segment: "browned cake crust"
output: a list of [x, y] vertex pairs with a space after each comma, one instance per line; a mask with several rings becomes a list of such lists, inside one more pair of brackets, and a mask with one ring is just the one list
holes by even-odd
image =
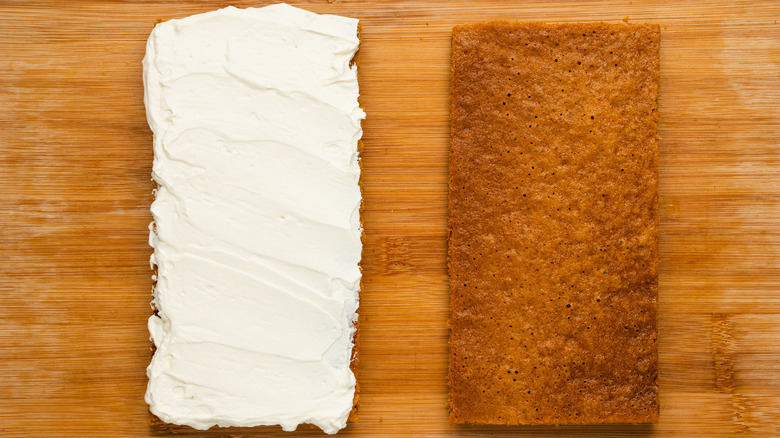
[[492, 22], [454, 28], [453, 53], [450, 178], [449, 263], [451, 280], [450, 401], [452, 423], [529, 424], [637, 423], [658, 421], [656, 313], [658, 266], [657, 233], [658, 92], [660, 31], [657, 25], [595, 24], [531, 24]]
[[[353, 341], [352, 358], [350, 364], [350, 368], [354, 375], [356, 380], [355, 390], [353, 400], [353, 407], [348, 418], [348, 422], [357, 422], [359, 418], [358, 408], [360, 387], [358, 378], [359, 362], [359, 320], [355, 320], [355, 331]], [[365, 249], [365, 232], [363, 226], [363, 212], [364, 208], [363, 195], [363, 169], [362, 160], [357, 160], [360, 167], [359, 185], [361, 193], [361, 200], [359, 208], [359, 212], [361, 231], [361, 243]], [[361, 157], [364, 149], [364, 141], [360, 139], [357, 146], [358, 152], [358, 156]], [[360, 61], [359, 59], [360, 55], [359, 49], [351, 61], [355, 66], [359, 67]], [[359, 20], [357, 30], [358, 38], [361, 39], [362, 27], [362, 21]], [[358, 100], [359, 106], [364, 109], [360, 94]], [[363, 279], [361, 275], [360, 286], [361, 294], [363, 290]], [[363, 255], [361, 252], [361, 262], [359, 267], [362, 275], [362, 263]], [[361, 129], [363, 126], [363, 120], [361, 120]]]

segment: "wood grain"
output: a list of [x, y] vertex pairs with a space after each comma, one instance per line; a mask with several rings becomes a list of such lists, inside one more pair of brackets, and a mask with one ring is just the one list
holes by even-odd
[[[780, 5], [771, 1], [708, 2], [614, 1], [340, 1], [293, 2], [316, 12], [344, 14], [363, 20], [359, 74], [366, 113], [363, 160], [365, 211], [364, 287], [361, 306], [360, 420], [342, 432], [348, 436], [691, 436], [780, 435], [780, 25]], [[447, 421], [446, 352], [448, 303], [446, 249], [449, 54], [451, 29], [454, 24], [503, 18], [530, 21], [618, 21], [624, 19], [662, 25], [661, 78], [660, 212], [661, 264], [659, 318], [661, 421], [655, 426], [539, 427], [450, 427]], [[166, 436], [277, 436], [322, 435], [318, 430], [304, 426], [294, 435], [271, 428], [199, 431], [150, 424], [143, 396], [150, 353], [147, 329], [151, 285], [146, 238], [151, 198], [151, 135], [144, 116], [140, 63], [147, 37], [156, 20], [180, 17], [225, 6], [227, 2], [1, 2], [0, 9], [0, 242], [0, 436]], [[238, 1], [237, 6], [261, 5], [257, 2]]]

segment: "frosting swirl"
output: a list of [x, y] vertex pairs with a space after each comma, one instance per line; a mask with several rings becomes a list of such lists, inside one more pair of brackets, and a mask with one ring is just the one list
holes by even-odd
[[150, 239], [157, 273], [153, 304], [159, 311], [149, 319], [149, 329], [157, 350], [147, 371], [149, 381], [146, 398], [152, 412], [165, 421], [204, 429], [214, 426], [280, 425], [287, 431], [306, 421], [332, 434], [344, 427], [353, 403], [355, 379], [350, 367], [360, 279], [361, 240], [358, 141], [362, 135], [356, 66], [349, 64], [358, 48], [357, 19], [315, 14], [282, 3], [257, 9], [229, 8], [158, 24], [150, 36], [143, 64], [147, 117], [154, 134], [153, 177], [157, 185]]

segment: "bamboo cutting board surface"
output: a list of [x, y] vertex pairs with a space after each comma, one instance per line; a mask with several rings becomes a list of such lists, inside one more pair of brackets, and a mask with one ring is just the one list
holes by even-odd
[[[780, 24], [780, 4], [770, 1], [675, 2], [609, 1], [453, 1], [449, 2], [332, 0], [293, 4], [318, 12], [354, 16], [363, 21], [359, 79], [366, 113], [363, 161], [365, 211], [364, 285], [360, 313], [360, 419], [340, 434], [365, 437], [524, 436], [725, 436], [739, 433], [754, 436], [780, 436]], [[660, 273], [659, 325], [661, 420], [657, 425], [574, 427], [453, 427], [448, 425], [446, 384], [448, 295], [446, 264], [446, 221], [450, 34], [454, 24], [501, 19], [529, 21], [618, 21], [661, 24]], [[0, 436], [71, 437], [104, 436], [274, 436], [323, 435], [319, 430], [303, 425], [296, 434], [284, 434], [277, 428], [193, 430], [152, 424], [143, 398], [150, 347], [146, 326], [151, 288], [147, 226], [151, 219], [151, 134], [145, 119], [140, 68], [147, 36], [158, 19], [178, 18], [228, 5], [222, 2], [28, 2], [0, 1], [0, 295]], [[235, 6], [262, 6], [264, 2], [240, 2]]]

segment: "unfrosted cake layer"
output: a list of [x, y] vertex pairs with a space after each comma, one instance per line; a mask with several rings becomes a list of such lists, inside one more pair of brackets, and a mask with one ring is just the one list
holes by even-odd
[[525, 424], [560, 424], [656, 422], [658, 416], [656, 314], [658, 274], [657, 206], [659, 27], [654, 25], [597, 24], [531, 24], [496, 22], [456, 27], [453, 37], [453, 52], [450, 179], [449, 262], [451, 280], [450, 401], [452, 423]]
[[156, 351], [148, 370], [149, 381], [146, 398], [152, 412], [166, 422], [196, 427], [278, 425], [289, 431], [309, 422], [332, 434], [344, 427], [356, 397], [356, 381], [351, 366], [361, 273], [360, 172], [358, 148], [364, 114], [358, 103], [357, 70], [351, 62], [359, 46], [357, 19], [316, 14], [282, 4], [256, 9], [225, 9], [158, 24], [149, 37], [144, 65], [145, 103], [154, 138], [153, 178], [157, 185], [150, 242], [154, 249], [152, 261], [157, 270], [153, 304], [158, 311], [148, 321]]

